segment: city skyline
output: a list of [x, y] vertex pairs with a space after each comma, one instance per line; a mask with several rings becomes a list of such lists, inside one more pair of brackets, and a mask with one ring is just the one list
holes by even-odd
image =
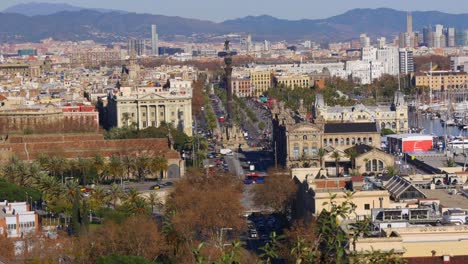
[[[443, 2], [438, 1], [416, 0], [410, 2], [403, 0], [356, 0], [343, 2], [339, 0], [318, 1], [296, 0], [287, 1], [291, 9], [285, 8], [284, 4], [277, 0], [260, 0], [253, 2], [245, 0], [238, 0], [234, 4], [226, 1], [204, 0], [197, 1], [183, 0], [176, 0], [171, 2], [156, 0], [140, 0], [139, 6], [124, 0], [102, 0], [98, 1], [90, 0], [41, 0], [36, 2], [57, 3], [63, 3], [86, 8], [104, 8], [128, 11], [131, 12], [157, 14], [209, 20], [217, 22], [246, 16], [269, 15], [280, 18], [293, 20], [304, 19], [319, 19], [341, 14], [355, 8], [390, 8], [405, 11], [430, 11], [434, 10], [453, 14], [468, 13], [468, 2], [464, 3], [456, 0], [447, 0]], [[0, 5], [0, 10], [3, 10], [11, 6], [23, 3], [30, 3], [30, 0], [4, 0]]]

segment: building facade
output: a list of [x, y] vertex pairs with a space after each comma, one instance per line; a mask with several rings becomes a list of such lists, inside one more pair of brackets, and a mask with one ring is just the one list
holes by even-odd
[[360, 104], [353, 106], [327, 106], [324, 101], [323, 96], [319, 94], [316, 97], [316, 101], [314, 107], [313, 116], [317, 121], [326, 123], [330, 122], [349, 123], [377, 123], [380, 129], [390, 129], [397, 133], [407, 133], [409, 128], [408, 123], [408, 106], [404, 98], [403, 92], [396, 92], [393, 103], [387, 106], [367, 106]]
[[39, 217], [35, 212], [30, 210], [30, 206], [25, 202], [10, 202], [4, 201], [0, 203], [0, 235], [5, 235], [12, 238], [18, 238], [34, 232], [39, 231]]
[[251, 82], [250, 79], [246, 78], [243, 79], [239, 78], [234, 78], [236, 79], [232, 79], [232, 84], [233, 94], [237, 96], [238, 97], [249, 97], [253, 96], [253, 87]]
[[424, 73], [420, 74], [416, 74], [415, 78], [415, 82], [417, 87], [425, 87], [429, 88], [430, 87], [434, 90], [457, 89], [466, 88], [468, 80], [468, 74], [464, 72], [440, 71], [434, 71], [430, 74]]
[[272, 87], [272, 77], [270, 71], [251, 71], [250, 74], [250, 78], [251, 82], [254, 87], [254, 95], [256, 96], [260, 96]]
[[123, 87], [110, 93], [107, 100], [107, 105], [105, 108], [105, 115], [104, 119], [105, 127], [124, 127], [134, 124], [140, 129], [160, 126], [163, 122], [172, 124], [176, 128], [182, 131], [192, 137], [192, 90], [191, 86], [185, 87], [179, 87], [176, 80], [172, 80], [171, 83], [172, 88], [166, 89], [154, 87], [139, 87], [138, 89], [127, 87]]

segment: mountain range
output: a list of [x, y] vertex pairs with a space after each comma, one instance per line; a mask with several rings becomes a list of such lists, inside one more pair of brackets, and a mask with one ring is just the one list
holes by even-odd
[[[157, 24], [160, 37], [168, 40], [185, 36], [197, 40], [194, 36], [203, 36], [204, 40], [209, 39], [213, 36], [234, 33], [252, 34], [253, 40], [303, 40], [308, 39], [322, 43], [330, 41], [339, 41], [357, 39], [361, 33], [366, 33], [372, 37], [392, 37], [406, 30], [406, 12], [386, 8], [372, 9], [354, 9], [339, 15], [324, 19], [311, 19], [291, 20], [281, 19], [266, 15], [258, 16], [249, 16], [216, 23], [211, 21], [170, 16], [132, 13], [118, 10], [88, 9], [62, 4], [53, 4], [31, 3], [11, 7], [0, 13], [0, 42], [37, 41], [49, 37], [59, 40], [85, 40], [92, 39], [100, 42], [113, 41], [122, 41], [129, 37], [150, 37], [150, 24]], [[413, 25], [415, 31], [421, 31], [424, 26], [441, 24], [459, 29], [468, 29], [468, 14], [449, 14], [436, 11], [413, 12]]]

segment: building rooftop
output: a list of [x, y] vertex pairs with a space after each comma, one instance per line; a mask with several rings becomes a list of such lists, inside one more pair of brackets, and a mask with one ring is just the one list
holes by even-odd
[[378, 131], [376, 123], [372, 123], [368, 122], [370, 123], [329, 123], [325, 124], [324, 128], [324, 132], [325, 134], [330, 133], [359, 133], [378, 132]]
[[456, 190], [453, 191], [445, 189], [438, 189], [434, 190], [424, 190], [425, 195], [426, 193], [427, 198], [439, 199], [440, 201], [441, 206], [448, 208], [459, 208], [463, 209], [468, 210], [468, 198], [462, 194], [457, 192]]

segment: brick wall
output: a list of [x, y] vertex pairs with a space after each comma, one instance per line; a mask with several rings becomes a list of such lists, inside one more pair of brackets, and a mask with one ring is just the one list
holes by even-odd
[[83, 134], [81, 135], [56, 135], [22, 136], [11, 136], [8, 143], [4, 143], [2, 147], [4, 149], [10, 150], [11, 154], [16, 156], [24, 160], [30, 160], [38, 158], [42, 155], [47, 156], [59, 156], [67, 158], [85, 157], [92, 157], [98, 154], [107, 157], [114, 155], [137, 155], [143, 153], [147, 153], [148, 155], [163, 156], [172, 161], [171, 163], [180, 160], [180, 156], [178, 152], [170, 149], [166, 138], [137, 139], [119, 140], [105, 140], [101, 134]]

